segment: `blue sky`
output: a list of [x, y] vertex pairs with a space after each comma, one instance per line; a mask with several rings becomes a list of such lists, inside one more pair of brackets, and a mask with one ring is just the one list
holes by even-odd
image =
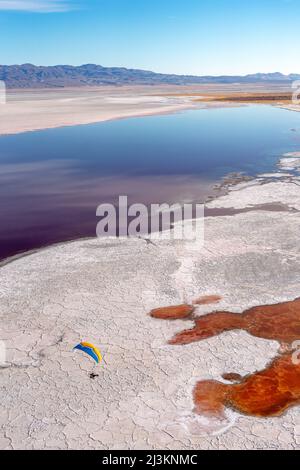
[[29, 63], [40, 65], [96, 63], [106, 66], [121, 66], [145, 69], [169, 73], [196, 74], [200, 75], [241, 74], [280, 71], [284, 73], [300, 73], [300, 0], [0, 0], [0, 64]]

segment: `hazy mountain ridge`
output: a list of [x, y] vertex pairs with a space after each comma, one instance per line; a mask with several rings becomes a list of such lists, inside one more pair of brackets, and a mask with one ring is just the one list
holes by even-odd
[[150, 71], [117, 67], [103, 67], [99, 65], [92, 64], [88, 64], [80, 66], [60, 65], [54, 66], [37, 66], [30, 64], [25, 64], [21, 65], [0, 65], [0, 80], [5, 81], [7, 88], [30, 88], [78, 86], [121, 85], [157, 85], [164, 84], [183, 85], [209, 83], [244, 83], [267, 82], [291, 82], [295, 80], [300, 80], [300, 74], [296, 74], [284, 75], [278, 72], [274, 73], [260, 73], [243, 76], [200, 76], [165, 74], [157, 73]]

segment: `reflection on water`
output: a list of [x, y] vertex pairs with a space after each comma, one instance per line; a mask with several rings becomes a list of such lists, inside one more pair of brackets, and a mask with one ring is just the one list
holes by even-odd
[[299, 127], [300, 116], [295, 113], [264, 106], [244, 108], [193, 111], [171, 116], [155, 116], [22, 134], [0, 137], [0, 258], [59, 241], [95, 235], [96, 223], [96, 206], [106, 202], [116, 203], [119, 195], [128, 195], [129, 203], [137, 202], [146, 204], [164, 202], [203, 202], [217, 180], [229, 172], [242, 171], [251, 175], [272, 170], [277, 159], [283, 152], [299, 150], [300, 144], [298, 133], [290, 130]]

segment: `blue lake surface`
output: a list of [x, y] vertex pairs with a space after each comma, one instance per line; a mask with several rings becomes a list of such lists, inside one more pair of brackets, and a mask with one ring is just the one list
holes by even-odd
[[95, 235], [97, 205], [106, 202], [117, 203], [118, 195], [128, 195], [129, 202], [144, 203], [196, 201], [202, 203], [211, 192], [213, 185], [229, 172], [243, 172], [249, 175], [276, 170], [276, 162], [283, 153], [300, 150], [300, 114], [268, 106], [258, 106], [189, 111], [178, 114], [129, 119], [89, 125], [69, 127], [0, 137], [0, 258], [60, 241]]

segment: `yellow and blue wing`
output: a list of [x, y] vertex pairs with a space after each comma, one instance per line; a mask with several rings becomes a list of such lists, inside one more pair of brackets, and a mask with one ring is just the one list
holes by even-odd
[[96, 348], [93, 344], [86, 342], [82, 342], [73, 348], [84, 352], [94, 359], [96, 363], [98, 363], [102, 361], [102, 356], [98, 348]]

